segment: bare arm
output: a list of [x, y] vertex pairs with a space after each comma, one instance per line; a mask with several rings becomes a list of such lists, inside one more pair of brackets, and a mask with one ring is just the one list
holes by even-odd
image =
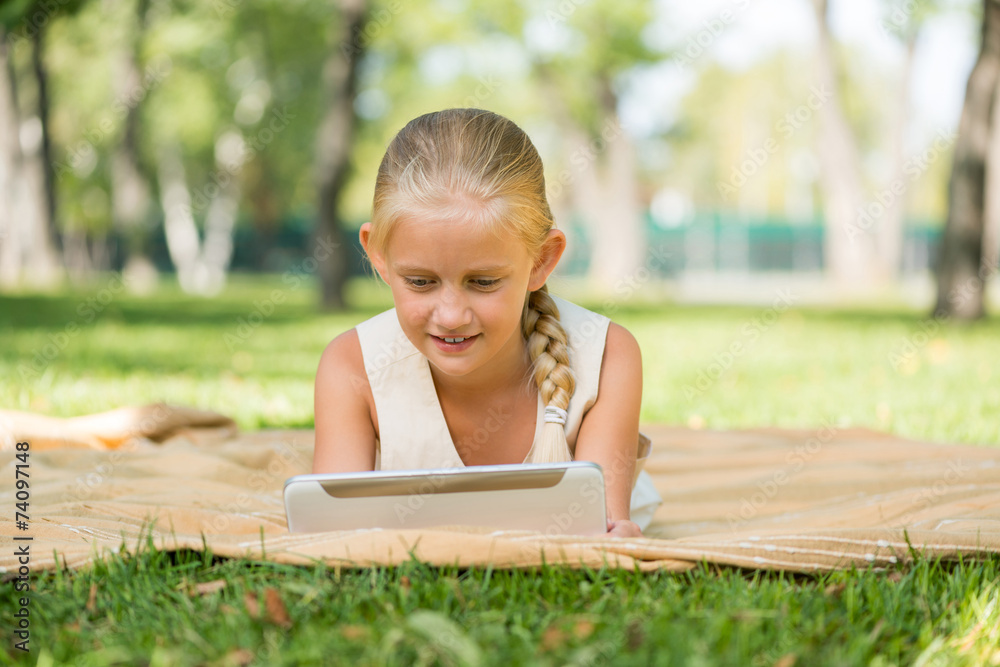
[[374, 469], [377, 418], [370, 386], [366, 374], [356, 329], [351, 329], [337, 337], [326, 347], [320, 361], [316, 376], [314, 398], [315, 430], [315, 444], [312, 473], [369, 471]]
[[585, 416], [581, 425], [575, 449], [575, 459], [592, 461], [602, 466], [605, 479], [608, 516], [609, 522], [629, 520], [632, 485], [636, 463], [642, 388], [641, 352], [635, 338], [626, 329], [612, 322], [608, 329], [600, 375], [598, 399]]

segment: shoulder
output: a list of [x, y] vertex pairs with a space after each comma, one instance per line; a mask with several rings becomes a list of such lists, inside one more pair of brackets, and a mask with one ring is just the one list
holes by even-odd
[[363, 387], [367, 389], [366, 393], [370, 394], [370, 388], [367, 379], [360, 341], [357, 329], [353, 328], [340, 334], [328, 343], [321, 356], [317, 373], [317, 384], [338, 383], [347, 379], [356, 389]]
[[327, 344], [322, 354], [321, 361], [327, 361], [331, 362], [336, 361], [342, 362], [361, 361], [361, 346], [357, 328], [351, 328], [338, 335]]
[[626, 328], [614, 322], [609, 322], [602, 365], [602, 382], [607, 371], [617, 375], [629, 376], [633, 377], [637, 375], [641, 378], [641, 351], [637, 340]]
[[365, 370], [357, 330], [352, 328], [334, 338], [323, 351], [315, 378], [314, 407], [315, 437], [313, 472], [343, 472], [375, 469], [378, 461], [377, 449], [378, 423], [372, 392]]

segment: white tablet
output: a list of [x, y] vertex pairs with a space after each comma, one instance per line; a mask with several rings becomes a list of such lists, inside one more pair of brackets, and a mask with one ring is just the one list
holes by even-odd
[[317, 532], [377, 528], [390, 529], [427, 528], [437, 526], [472, 526], [540, 531], [548, 535], [604, 535], [607, 530], [604, 480], [601, 467], [593, 462], [573, 461], [560, 463], [493, 465], [452, 468], [295, 475], [284, 483], [284, 502], [290, 532]]

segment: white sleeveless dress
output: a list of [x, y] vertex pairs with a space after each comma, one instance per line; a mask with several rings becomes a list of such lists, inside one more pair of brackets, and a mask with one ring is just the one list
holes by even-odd
[[[391, 470], [465, 467], [454, 444], [441, 408], [427, 360], [406, 337], [399, 324], [394, 308], [356, 325], [366, 372], [374, 398], [379, 421], [380, 438], [376, 445], [375, 470]], [[575, 454], [576, 440], [583, 417], [597, 399], [601, 365], [609, 319], [558, 297], [553, 297], [559, 310], [561, 322], [568, 335], [570, 365], [576, 377], [576, 389], [569, 403], [566, 430], [570, 451]], [[629, 516], [643, 531], [647, 528], [657, 507], [663, 502], [649, 475], [643, 468], [651, 448], [649, 439], [640, 434]], [[539, 397], [533, 442], [538, 442], [544, 423], [544, 405]]]

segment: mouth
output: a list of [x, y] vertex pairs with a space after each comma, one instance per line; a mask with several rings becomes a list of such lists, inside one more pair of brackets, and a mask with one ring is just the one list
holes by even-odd
[[478, 338], [479, 334], [468, 336], [448, 336], [448, 337], [432, 335], [432, 337], [439, 348], [443, 350], [455, 352], [465, 350]]
[[474, 338], [479, 335], [477, 334], [458, 336], [445, 336], [430, 334], [435, 338], [449, 342], [460, 342], [467, 339]]

